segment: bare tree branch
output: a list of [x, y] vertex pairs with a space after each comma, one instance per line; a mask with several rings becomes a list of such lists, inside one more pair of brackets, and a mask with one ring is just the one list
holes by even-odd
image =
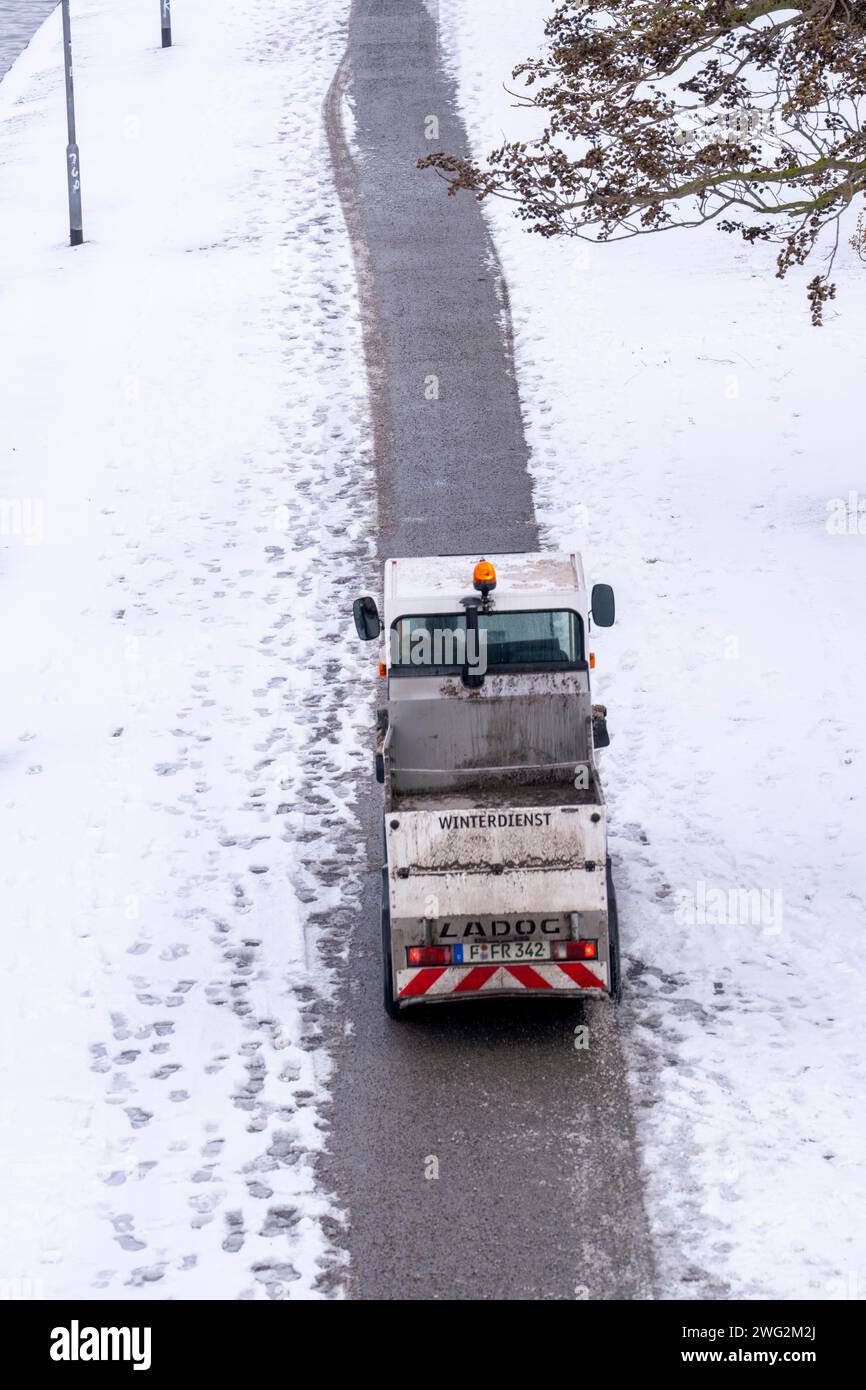
[[[419, 163], [436, 169], [448, 181], [450, 194], [469, 189], [480, 200], [494, 195], [512, 201], [528, 228], [544, 236], [567, 235], [601, 242], [714, 222], [748, 241], [778, 241], [777, 274], [781, 279], [792, 265], [802, 265], [825, 235], [835, 239], [824, 270], [808, 287], [813, 320], [820, 324], [823, 305], [836, 294], [828, 279], [835, 259], [841, 216], [866, 193], [866, 0], [586, 0], [561, 0], [545, 28], [546, 51], [513, 69], [527, 90], [511, 93], [518, 108], [544, 112], [544, 132], [533, 141], [506, 141], [483, 162], [440, 150]], [[738, 208], [748, 221], [733, 221], [725, 215]]]

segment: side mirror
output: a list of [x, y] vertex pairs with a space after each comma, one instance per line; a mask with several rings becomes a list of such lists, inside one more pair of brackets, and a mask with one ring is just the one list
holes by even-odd
[[353, 613], [356, 630], [359, 638], [363, 641], [370, 641], [375, 639], [381, 634], [382, 626], [375, 600], [368, 595], [355, 600], [353, 606]]
[[615, 620], [615, 605], [614, 592], [611, 586], [606, 584], [597, 584], [592, 587], [591, 598], [591, 616], [594, 623], [600, 627], [609, 627], [613, 625]]

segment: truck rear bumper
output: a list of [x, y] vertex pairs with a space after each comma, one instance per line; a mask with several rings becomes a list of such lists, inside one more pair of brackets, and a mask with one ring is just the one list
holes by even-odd
[[609, 991], [607, 962], [548, 962], [476, 965], [460, 967], [436, 966], [404, 969], [396, 973], [397, 999], [402, 1006], [482, 997], [569, 996], [577, 997], [607, 995]]

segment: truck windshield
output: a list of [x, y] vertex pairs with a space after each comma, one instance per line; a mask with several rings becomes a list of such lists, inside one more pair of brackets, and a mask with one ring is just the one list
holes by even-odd
[[488, 668], [544, 666], [550, 664], [573, 664], [583, 659], [583, 628], [580, 615], [570, 610], [478, 612], [477, 651], [470, 632], [468, 640], [465, 614], [417, 615], [401, 617], [393, 625], [391, 631], [391, 668], [402, 670], [431, 668], [460, 669], [466, 662], [482, 671]]

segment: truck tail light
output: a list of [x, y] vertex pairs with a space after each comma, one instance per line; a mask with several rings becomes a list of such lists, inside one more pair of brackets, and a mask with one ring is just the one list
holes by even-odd
[[433, 966], [450, 964], [452, 959], [452, 948], [448, 946], [416, 946], [408, 948], [408, 962], [410, 966]]
[[579, 940], [577, 941], [554, 941], [553, 946], [553, 958], [557, 960], [597, 960], [597, 940]]

